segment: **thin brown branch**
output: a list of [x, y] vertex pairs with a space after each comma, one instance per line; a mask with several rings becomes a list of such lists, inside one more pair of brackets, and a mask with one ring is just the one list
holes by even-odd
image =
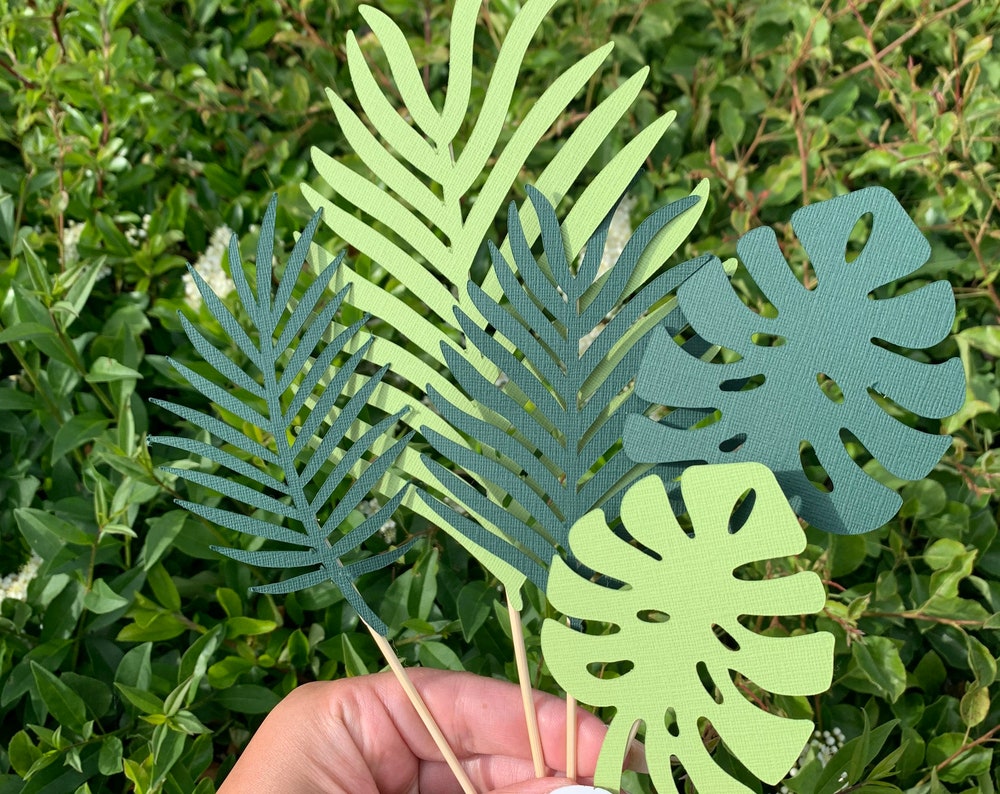
[[[961, 755], [974, 747], [981, 745], [991, 740], [993, 736], [1000, 732], [1000, 726], [996, 726], [985, 734], [977, 739], [969, 743], [964, 745], [957, 751], [934, 767], [934, 771], [941, 772], [950, 764]], [[927, 774], [917, 785], [918, 788], [930, 779], [930, 774]]]
[[864, 617], [896, 618], [905, 619], [920, 620], [947, 625], [957, 628], [965, 626], [980, 627], [983, 625], [983, 621], [967, 619], [954, 619], [925, 614], [915, 610], [900, 612], [882, 612], [870, 611], [864, 613]]
[[33, 81], [20, 74], [14, 67], [14, 66], [3, 59], [0, 59], [0, 68], [6, 71], [21, 83], [25, 88], [32, 89], [36, 89], [40, 86]]
[[832, 82], [838, 82], [864, 71], [909, 40], [929, 24], [933, 23], [970, 4], [973, 0], [960, 0], [956, 3], [924, 19], [917, 20], [913, 27], [882, 49], [873, 55], [871, 59], [857, 65], [845, 72], [833, 78]]

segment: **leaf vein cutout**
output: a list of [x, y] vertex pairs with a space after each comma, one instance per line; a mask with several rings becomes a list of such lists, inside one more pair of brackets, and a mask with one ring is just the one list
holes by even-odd
[[[659, 321], [675, 313], [674, 290], [713, 258], [705, 256], [679, 264], [637, 288], [633, 276], [661, 232], [671, 236], [672, 227], [698, 199], [690, 196], [658, 209], [640, 224], [607, 274], [597, 279], [611, 213], [587, 243], [586, 252], [575, 268], [552, 203], [530, 185], [526, 190], [541, 225], [543, 255], [536, 258], [526, 238], [515, 204], [510, 205], [508, 227], [512, 261], [491, 245], [492, 262], [504, 295], [498, 301], [472, 283], [468, 292], [483, 322], [477, 322], [456, 307], [457, 321], [466, 338], [465, 350], [445, 345], [442, 352], [452, 375], [472, 401], [489, 412], [489, 421], [428, 385], [428, 397], [443, 419], [469, 443], [456, 441], [427, 426], [420, 429], [439, 457], [458, 467], [453, 473], [428, 455], [423, 460], [449, 496], [478, 520], [450, 521], [448, 508], [426, 492], [420, 496], [467, 541], [488, 549], [544, 590], [547, 569], [554, 555], [570, 555], [569, 530], [580, 517], [601, 504], [612, 510], [623, 487], [650, 468], [636, 465], [619, 450], [625, 415], [649, 406], [631, 390], [646, 337]], [[482, 357], [510, 381], [502, 386], [470, 362]], [[673, 234], [673, 249], [684, 239]]]
[[[644, 722], [647, 764], [658, 792], [676, 792], [670, 758], [678, 758], [699, 792], [750, 792], [716, 765], [702, 741], [699, 720], [708, 719], [730, 751], [759, 779], [775, 784], [790, 770], [814, 728], [812, 721], [784, 718], [761, 710], [743, 696], [731, 679], [731, 670], [775, 694], [806, 695], [826, 691], [832, 680], [834, 637], [826, 632], [786, 637], [764, 637], [744, 628], [738, 621], [739, 615], [798, 615], [818, 612], [825, 603], [824, 587], [815, 572], [801, 572], [782, 578], [751, 582], [735, 578], [734, 570], [746, 563], [797, 554], [805, 548], [805, 536], [770, 470], [757, 463], [689, 467], [681, 476], [681, 489], [694, 530], [693, 538], [683, 531], [675, 518], [661, 478], [652, 474], [630, 485], [620, 508], [625, 531], [652, 554], [638, 548], [610, 529], [602, 511], [591, 511], [573, 526], [569, 541], [582, 564], [625, 584], [619, 589], [608, 589], [577, 574], [561, 558], [553, 560], [546, 594], [555, 609], [574, 618], [614, 624], [619, 631], [605, 635], [586, 634], [549, 618], [542, 627], [542, 648], [546, 662], [559, 685], [583, 703], [616, 709], [598, 764], [594, 785], [617, 791], [632, 729], [637, 720]], [[628, 659], [634, 666], [618, 678], [600, 679], [588, 671], [588, 664]], [[753, 508], [737, 533], [728, 531], [732, 512], [749, 488], [756, 492]], [[738, 650], [722, 645], [715, 631], [717, 625], [737, 641]], [[708, 692], [698, 675], [702, 665], [718, 693]]]
[[[224, 476], [186, 468], [165, 466], [161, 469], [243, 505], [243, 512], [179, 499], [180, 506], [207, 520], [250, 539], [264, 539], [297, 548], [277, 550], [235, 547], [212, 547], [219, 553], [246, 564], [282, 569], [312, 568], [308, 572], [251, 589], [264, 593], [287, 593], [329, 580], [336, 584], [362, 619], [383, 636], [387, 626], [364, 601], [354, 583], [357, 577], [394, 563], [417, 541], [417, 537], [379, 554], [358, 557], [355, 553], [393, 514], [406, 497], [409, 486], [389, 472], [413, 434], [390, 437], [405, 408], [368, 425], [359, 418], [389, 368], [387, 364], [359, 383], [358, 369], [373, 344], [370, 338], [347, 351], [356, 341], [367, 316], [324, 341], [349, 288], [344, 285], [330, 298], [327, 291], [342, 257], [336, 259], [310, 283], [294, 306], [289, 306], [322, 211], [317, 211], [293, 248], [272, 298], [274, 228], [277, 199], [273, 197], [264, 216], [256, 256], [256, 289], [247, 280], [235, 235], [229, 245], [230, 265], [239, 300], [258, 336], [257, 344], [193, 268], [189, 269], [208, 309], [236, 347], [259, 373], [259, 380], [212, 343], [182, 314], [183, 330], [206, 363], [238, 389], [230, 391], [179, 362], [170, 362], [192, 387], [241, 424], [240, 428], [190, 407], [157, 400], [152, 401], [213, 436], [222, 446], [180, 436], [154, 436], [148, 441], [198, 455], [232, 473]], [[376, 489], [388, 495], [383, 505], [356, 526], [343, 532], [349, 514]], [[270, 515], [288, 519], [301, 529], [270, 521]], [[232, 475], [244, 476], [252, 485], [236, 481]], [[344, 359], [338, 368], [333, 363], [342, 352]]]
[[[817, 279], [816, 289], [806, 289], [793, 275], [770, 228], [756, 228], [739, 239], [738, 254], [778, 314], [764, 318], [744, 305], [718, 267], [703, 267], [677, 291], [681, 310], [696, 332], [707, 341], [737, 352], [741, 360], [726, 364], [706, 363], [680, 349], [664, 328], [653, 333], [640, 369], [636, 392], [649, 401], [674, 408], [719, 410], [720, 420], [696, 427], [705, 410], [685, 421], [679, 413], [659, 423], [645, 417], [630, 416], [625, 433], [625, 451], [638, 462], [763, 462], [774, 472], [797, 512], [812, 525], [835, 533], [852, 534], [874, 530], [892, 518], [902, 504], [899, 495], [863, 470], [848, 452], [842, 434], [851, 433], [877, 461], [896, 477], [915, 480], [926, 476], [950, 445], [951, 438], [909, 426], [879, 403], [884, 396], [912, 414], [938, 420], [959, 410], [965, 395], [964, 370], [958, 357], [940, 364], [923, 363], [879, 346], [878, 341], [916, 349], [939, 342], [951, 329], [955, 306], [950, 284], [941, 280], [900, 296], [872, 299], [871, 292], [917, 270], [929, 257], [930, 246], [891, 193], [882, 188], [869, 188], [797, 210], [791, 224], [809, 257]], [[800, 443], [809, 442], [833, 485], [824, 493], [808, 479], [800, 458]], [[873, 218], [871, 234], [857, 259], [846, 262], [848, 236], [859, 219], [869, 213]], [[836, 381], [843, 399], [830, 399], [821, 388], [823, 377]], [[751, 379], [763, 377], [763, 384], [748, 389], [740, 388]], [[778, 337], [785, 342], [774, 347], [763, 343]]]

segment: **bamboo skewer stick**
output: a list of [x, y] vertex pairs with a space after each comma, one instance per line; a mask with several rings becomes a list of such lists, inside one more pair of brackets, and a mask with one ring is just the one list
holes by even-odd
[[544, 778], [546, 772], [543, 751], [534, 703], [522, 624], [520, 614], [513, 606], [508, 596], [506, 600], [511, 627], [515, 658], [533, 764], [536, 778]]
[[478, 794], [467, 774], [430, 712], [387, 639], [366, 624], [368, 629], [391, 669], [435, 743], [465, 794]]
[[[577, 726], [577, 700], [567, 691], [566, 696], [566, 718], [567, 722], [566, 735], [566, 775], [568, 780], [576, 782], [578, 775], [578, 759]], [[571, 625], [571, 620], [566, 618], [567, 625]]]
[[569, 781], [577, 782], [577, 733], [576, 729], [577, 711], [577, 700], [567, 692], [566, 697], [566, 776]]

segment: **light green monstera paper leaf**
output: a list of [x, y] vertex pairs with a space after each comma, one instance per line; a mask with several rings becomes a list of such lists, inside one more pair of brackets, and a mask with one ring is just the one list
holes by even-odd
[[[609, 528], [601, 511], [589, 513], [571, 529], [570, 544], [582, 563], [625, 584], [621, 589], [604, 588], [573, 573], [561, 559], [554, 560], [546, 593], [553, 606], [567, 616], [617, 625], [616, 633], [597, 635], [578, 632], [550, 618], [542, 629], [542, 646], [547, 665], [561, 686], [584, 704], [616, 708], [599, 760], [595, 784], [618, 791], [622, 766], [634, 724], [644, 722], [647, 765], [660, 793], [678, 791], [672, 777], [671, 758], [679, 760], [700, 794], [750, 792], [715, 763], [702, 741], [700, 720], [707, 719], [730, 751], [758, 778], [771, 784], [781, 780], [797, 759], [815, 726], [810, 720], [788, 719], [763, 711], [746, 699], [731, 679], [734, 671], [770, 693], [805, 696], [825, 691], [831, 683], [834, 639], [828, 632], [768, 638], [743, 627], [738, 617], [814, 614], [825, 604], [825, 589], [816, 573], [802, 572], [778, 579], [747, 581], [735, 577], [734, 570], [747, 563], [797, 554], [805, 548], [805, 536], [771, 471], [758, 463], [690, 467], [681, 477], [681, 487], [694, 535], [685, 534], [674, 515], [660, 477], [649, 476], [632, 485], [624, 498], [621, 513], [625, 529], [640, 546], [627, 542]], [[628, 660], [634, 667], [618, 678], [602, 679], [588, 671], [588, 665]]]

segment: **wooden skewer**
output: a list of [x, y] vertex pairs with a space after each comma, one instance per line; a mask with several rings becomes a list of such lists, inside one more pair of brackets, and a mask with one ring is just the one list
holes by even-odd
[[410, 701], [460, 785], [465, 794], [478, 794], [467, 774], [430, 712], [398, 658], [394, 650], [387, 640], [366, 623], [368, 629], [391, 669]]
[[[566, 696], [566, 717], [567, 721], [566, 736], [566, 775], [568, 780], [576, 782], [578, 775], [577, 717], [577, 700], [567, 691]], [[566, 621], [569, 626], [571, 621], [567, 617]]]
[[573, 696], [567, 693], [566, 698], [566, 778], [574, 783], [577, 779], [577, 733], [576, 729], [577, 713], [577, 701]]
[[520, 614], [513, 606], [508, 596], [507, 606], [511, 627], [515, 658], [533, 764], [536, 778], [544, 778], [546, 771], [543, 751], [534, 703], [522, 624]]

